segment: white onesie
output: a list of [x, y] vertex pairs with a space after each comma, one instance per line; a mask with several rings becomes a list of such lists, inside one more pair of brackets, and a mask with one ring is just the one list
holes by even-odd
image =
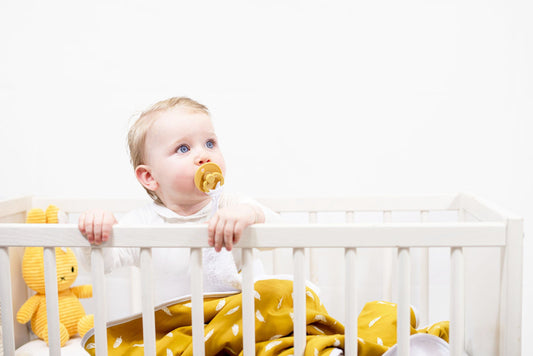
[[[154, 292], [154, 301], [156, 305], [176, 297], [190, 294], [190, 273], [189, 258], [190, 248], [152, 248]], [[218, 253], [212, 248], [204, 248], [203, 253], [203, 282], [204, 292], [228, 292], [241, 290], [241, 279], [238, 273], [240, 266], [240, 249], [233, 249], [233, 253], [223, 249]], [[119, 219], [119, 225], [151, 225], [195, 223], [204, 223], [208, 221], [212, 210], [212, 202], [193, 215], [187, 216], [182, 216], [165, 207], [154, 202], [130, 212]], [[140, 248], [109, 248], [104, 250], [104, 268], [106, 273], [125, 266], [140, 266]], [[260, 207], [264, 213], [266, 222], [274, 222], [279, 220], [279, 215], [251, 199], [223, 193], [219, 201], [219, 208], [244, 204], [250, 204]], [[79, 255], [80, 262], [90, 269], [90, 249], [84, 248]], [[256, 275], [262, 273], [262, 266], [260, 260], [254, 260], [254, 271]]]

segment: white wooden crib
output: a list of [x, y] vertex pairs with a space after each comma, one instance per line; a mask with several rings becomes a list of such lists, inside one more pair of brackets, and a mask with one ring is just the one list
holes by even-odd
[[[523, 220], [467, 194], [458, 194], [453, 196], [421, 197], [313, 198], [260, 199], [262, 203], [280, 213], [289, 223], [253, 226], [247, 229], [239, 245], [243, 252], [243, 308], [244, 352], [246, 356], [255, 354], [253, 328], [254, 316], [252, 248], [282, 248], [263, 253], [274, 274], [284, 271], [277, 265], [286, 260], [288, 248], [292, 257], [291, 265], [295, 288], [294, 328], [295, 340], [295, 354], [302, 355], [305, 344], [305, 283], [306, 277], [320, 286], [318, 249], [341, 250], [344, 256], [343, 285], [329, 290], [330, 298], [344, 305], [342, 320], [346, 328], [345, 355], [357, 355], [357, 314], [365, 300], [358, 300], [358, 279], [369, 270], [358, 256], [366, 249], [379, 249], [390, 259], [383, 262], [384, 267], [381, 298], [398, 302], [398, 355], [409, 355], [409, 333], [410, 305], [413, 301], [413, 280], [417, 281], [416, 303], [422, 317], [426, 317], [433, 302], [429, 294], [430, 278], [429, 269], [431, 250], [447, 248], [449, 252], [449, 266], [450, 284], [449, 291], [450, 349], [452, 355], [463, 355], [465, 348], [465, 281], [465, 249], [473, 247], [489, 247], [501, 251], [501, 259], [493, 259], [501, 273], [499, 310], [499, 355], [521, 355], [522, 275]], [[15, 349], [30, 339], [29, 328], [14, 321], [15, 313], [30, 295], [21, 275], [22, 249], [26, 246], [45, 246], [46, 280], [55, 281], [55, 247], [80, 247], [88, 245], [74, 223], [76, 214], [91, 209], [104, 209], [122, 213], [144, 204], [146, 200], [108, 199], [74, 199], [28, 197], [0, 201], [0, 299], [4, 355], [14, 355]], [[141, 248], [141, 265], [142, 305], [145, 355], [155, 355], [154, 321], [151, 273], [151, 247], [191, 247], [192, 274], [193, 346], [195, 355], [204, 355], [201, 257], [202, 247], [208, 247], [206, 225], [177, 226], [162, 226], [114, 227], [112, 242], [104, 246], [135, 246]], [[97, 355], [106, 355], [106, 319], [105, 285], [101, 248], [92, 248], [92, 279], [95, 310], [87, 310], [95, 314], [95, 334]], [[24, 224], [26, 212], [33, 207], [45, 208], [49, 204], [54, 204], [73, 217], [71, 224]], [[50, 333], [50, 355], [60, 355], [57, 284], [46, 283], [48, 321]], [[421, 258], [413, 259], [412, 252], [416, 249]], [[434, 216], [448, 216], [440, 222]], [[366, 222], [364, 216], [374, 216]], [[339, 289], [345, 292], [335, 296]]]

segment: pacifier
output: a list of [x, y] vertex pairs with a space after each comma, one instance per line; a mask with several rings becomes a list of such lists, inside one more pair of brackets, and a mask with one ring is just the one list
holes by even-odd
[[224, 184], [224, 178], [221, 170], [219, 166], [214, 163], [209, 162], [200, 166], [197, 170], [194, 177], [194, 182], [196, 187], [201, 191], [205, 193], [209, 193], [220, 187]]
[[200, 166], [197, 170], [194, 177], [194, 182], [196, 187], [201, 191], [205, 193], [211, 197], [212, 203], [212, 207], [210, 216], [213, 216], [216, 212], [218, 208], [219, 201], [222, 191], [222, 186], [224, 183], [224, 178], [221, 170], [219, 166], [214, 163], [209, 162]]

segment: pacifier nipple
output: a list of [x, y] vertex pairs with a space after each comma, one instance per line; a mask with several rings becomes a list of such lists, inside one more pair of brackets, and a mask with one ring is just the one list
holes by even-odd
[[217, 164], [209, 162], [204, 164], [198, 168], [195, 174], [194, 181], [195, 185], [199, 190], [208, 194], [211, 190], [215, 190], [219, 182], [221, 187], [224, 183], [224, 178], [222, 172], [220, 168]]

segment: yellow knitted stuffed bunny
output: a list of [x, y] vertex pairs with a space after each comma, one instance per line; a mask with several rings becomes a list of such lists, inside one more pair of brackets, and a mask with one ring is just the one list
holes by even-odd
[[[58, 289], [58, 296], [61, 346], [64, 346], [70, 337], [78, 333], [82, 336], [93, 326], [93, 315], [86, 315], [83, 307], [78, 298], [92, 298], [92, 285], [77, 286], [70, 288], [78, 274], [78, 267], [76, 257], [71, 249], [56, 248], [56, 266]], [[31, 326], [34, 333], [48, 343], [48, 332], [44, 274], [43, 247], [26, 247], [24, 254], [22, 264], [23, 277], [27, 285], [37, 293], [28, 299], [17, 312], [17, 322], [24, 324], [31, 320]], [[33, 209], [28, 212], [27, 223], [58, 223], [58, 208], [50, 205], [45, 213], [40, 209]]]

